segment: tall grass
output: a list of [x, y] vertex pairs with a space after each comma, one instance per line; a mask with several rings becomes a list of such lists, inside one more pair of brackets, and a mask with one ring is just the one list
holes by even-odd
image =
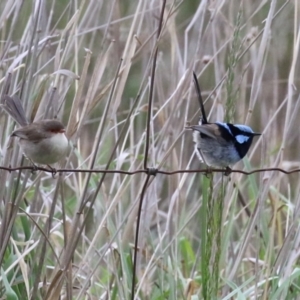
[[[288, 175], [278, 172], [264, 172], [249, 176], [233, 173], [226, 177], [219, 173], [208, 174], [186, 173], [167, 175], [74, 172], [81, 169], [92, 169], [133, 171], [151, 167], [169, 171], [205, 168], [195, 158], [191, 132], [184, 129], [187, 123], [197, 123], [200, 115], [192, 78], [192, 70], [198, 75], [209, 121], [223, 120], [248, 125], [263, 135], [254, 142], [246, 158], [233, 169], [251, 170], [258, 168], [279, 167], [289, 170], [299, 167], [299, 42], [299, 1], [166, 1], [165, 9], [160, 1], [6, 1], [0, 2], [0, 51], [1, 55], [0, 84], [1, 94], [19, 95], [30, 121], [48, 117], [61, 119], [66, 126], [71, 145], [69, 156], [54, 167], [75, 170], [55, 174], [40, 170], [33, 172], [26, 168], [10, 172], [0, 169], [0, 259], [1, 263], [0, 298], [13, 299], [296, 299], [299, 292], [299, 225], [300, 193], [299, 174]], [[17, 142], [8, 137], [16, 125], [2, 109], [0, 115], [0, 166], [15, 167], [30, 165], [23, 157]], [[138, 243], [135, 235], [139, 205], [141, 218]]]

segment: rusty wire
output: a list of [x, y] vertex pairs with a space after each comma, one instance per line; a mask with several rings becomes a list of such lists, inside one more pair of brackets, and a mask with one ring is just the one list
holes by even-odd
[[[33, 172], [38, 171], [42, 171], [50, 173], [93, 173], [98, 174], [96, 173], [105, 174], [103, 173], [111, 174], [115, 174], [134, 175], [143, 173], [153, 175], [160, 174], [167, 175], [171, 175], [187, 173], [201, 173], [205, 174], [210, 173], [224, 173], [228, 172], [228, 169], [216, 168], [190, 169], [181, 169], [173, 171], [170, 171], [152, 168], [133, 170], [135, 171], [129, 171], [114, 169], [67, 169], [52, 169], [41, 167], [32, 166], [12, 167], [8, 167], [0, 166], [0, 170], [8, 171], [13, 172], [21, 170], [30, 170]], [[275, 172], [275, 171], [289, 175], [295, 173], [300, 173], [300, 168], [290, 170], [286, 170], [281, 168], [266, 168], [254, 169], [250, 171], [238, 170], [230, 169], [229, 173], [238, 173], [248, 175], [265, 172]]]

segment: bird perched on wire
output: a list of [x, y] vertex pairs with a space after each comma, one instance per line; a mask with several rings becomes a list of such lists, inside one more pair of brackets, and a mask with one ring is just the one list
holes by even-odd
[[11, 137], [19, 137], [19, 143], [24, 154], [24, 155], [34, 163], [47, 165], [52, 169], [50, 165], [55, 163], [66, 156], [68, 150], [69, 142], [65, 134], [65, 129], [63, 124], [59, 121], [55, 119], [47, 119], [34, 122], [29, 124], [26, 118], [25, 113], [20, 98], [16, 96], [11, 96], [5, 95], [2, 100], [2, 108], [22, 127], [12, 132]]
[[209, 166], [219, 167], [224, 168], [224, 167], [228, 168], [238, 162], [245, 156], [249, 149], [255, 136], [262, 135], [253, 131], [249, 126], [238, 124], [225, 123], [221, 122], [209, 123], [207, 120], [200, 89], [196, 74], [193, 72], [193, 76], [202, 115], [199, 124], [187, 127], [193, 130], [193, 139], [195, 143], [195, 148], [197, 155], [202, 162]]

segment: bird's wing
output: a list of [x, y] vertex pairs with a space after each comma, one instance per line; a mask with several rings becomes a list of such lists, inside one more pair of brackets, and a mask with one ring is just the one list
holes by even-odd
[[30, 124], [30, 125], [20, 128], [14, 131], [11, 136], [14, 136], [18, 137], [22, 139], [28, 140], [30, 136], [30, 140], [33, 142], [37, 142], [42, 140], [47, 137], [45, 135], [45, 134], [40, 131], [34, 124]]
[[23, 130], [22, 129], [24, 128], [19, 128], [21, 129], [18, 129], [12, 132], [11, 136], [15, 136], [23, 139], [28, 139], [28, 134]]
[[191, 126], [192, 129], [200, 132], [201, 133], [206, 135], [211, 138], [215, 139], [219, 139], [221, 134], [219, 127], [215, 124], [211, 123], [207, 124], [197, 125]]

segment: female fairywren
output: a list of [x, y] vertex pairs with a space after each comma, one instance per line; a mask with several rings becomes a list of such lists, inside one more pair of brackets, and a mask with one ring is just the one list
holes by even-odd
[[225, 123], [220, 122], [210, 123], [207, 121], [199, 84], [195, 73], [193, 73], [195, 85], [202, 115], [202, 119], [200, 120], [199, 125], [190, 126], [189, 128], [193, 129], [193, 139], [195, 143], [196, 152], [200, 160], [209, 166], [222, 167], [228, 167], [235, 164], [245, 156], [251, 145], [254, 136], [260, 135], [260, 133], [255, 133], [249, 126], [237, 124]]
[[25, 113], [20, 98], [16, 96], [11, 96], [6, 95], [2, 98], [3, 103], [2, 107], [6, 110], [21, 127], [12, 132], [11, 137], [19, 137], [19, 143], [23, 152], [27, 158], [31, 160], [33, 164], [35, 163], [49, 165], [57, 162], [64, 157], [65, 157], [68, 151], [69, 142], [65, 134], [65, 129], [63, 124], [59, 121], [55, 119], [47, 119], [34, 122], [29, 124], [26, 118]]

